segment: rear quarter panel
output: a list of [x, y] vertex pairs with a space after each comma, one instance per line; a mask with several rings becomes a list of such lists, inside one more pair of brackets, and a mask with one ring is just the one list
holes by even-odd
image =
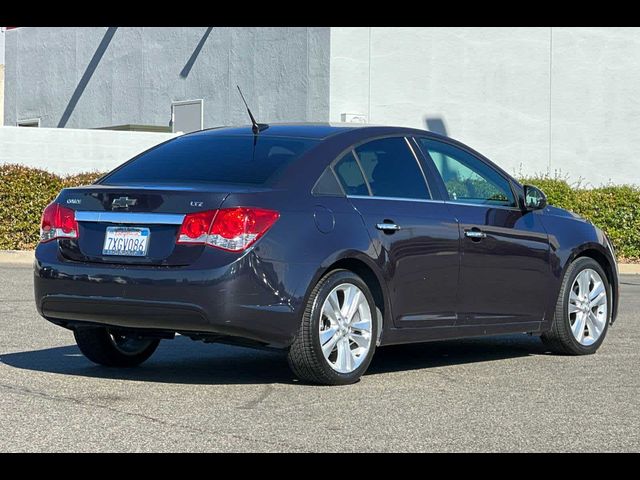
[[340, 197], [303, 195], [285, 190], [277, 190], [258, 194], [230, 194], [224, 202], [223, 207], [240, 206], [257, 206], [278, 211], [281, 215], [274, 225], [255, 245], [254, 254], [260, 265], [260, 277], [285, 299], [295, 313], [297, 324], [291, 326], [292, 331], [297, 332], [307, 299], [315, 283], [332, 264], [343, 258], [358, 258], [369, 265], [380, 279], [380, 275], [375, 263], [377, 254], [361, 217], [346, 198]]

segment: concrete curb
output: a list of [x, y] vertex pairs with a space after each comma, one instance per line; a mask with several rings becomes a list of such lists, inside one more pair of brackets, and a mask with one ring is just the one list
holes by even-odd
[[0, 250], [0, 264], [24, 264], [22, 265], [32, 264], [34, 260], [34, 251], [3, 250]]
[[[0, 250], [0, 264], [24, 264], [22, 265], [32, 264], [34, 259], [34, 251]], [[640, 275], [640, 264], [633, 264], [619, 263], [618, 265], [620, 274], [633, 274]]]
[[640, 274], [640, 264], [629, 264], [619, 263], [618, 266], [620, 275], [621, 274], [633, 274], [637, 275]]

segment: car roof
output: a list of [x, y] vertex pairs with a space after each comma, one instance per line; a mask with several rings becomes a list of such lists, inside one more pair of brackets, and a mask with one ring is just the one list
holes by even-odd
[[[262, 137], [301, 138], [315, 140], [322, 144], [325, 139], [331, 138], [337, 141], [330, 144], [346, 147], [350, 144], [360, 142], [369, 138], [400, 135], [429, 137], [435, 140], [442, 140], [470, 151], [501, 172], [507, 177], [517, 182], [514, 177], [480, 153], [465, 144], [446, 136], [426, 130], [408, 127], [351, 123], [337, 123], [323, 122], [307, 123], [302, 122], [298, 123], [270, 123], [267, 128], [258, 134]], [[218, 127], [192, 132], [182, 136], [184, 137], [201, 136], [213, 137], [248, 136], [254, 136], [251, 125]], [[298, 163], [303, 159], [299, 159], [296, 163]]]
[[[322, 140], [336, 135], [359, 130], [363, 135], [384, 133], [395, 134], [418, 134], [436, 137], [440, 137], [440, 135], [424, 130], [406, 127], [350, 123], [330, 123], [275, 123], [269, 124], [268, 128], [260, 132], [259, 136], [302, 138]], [[240, 126], [218, 127], [188, 133], [187, 136], [238, 136], [253, 135], [251, 124]]]
[[[259, 135], [266, 137], [272, 136], [315, 139], [321, 140], [336, 134], [346, 132], [358, 128], [364, 127], [366, 125], [345, 123], [275, 123], [269, 124], [268, 128], [260, 132]], [[253, 133], [251, 125], [241, 125], [243, 126], [219, 127], [194, 132], [188, 135], [225, 136], [231, 135], [236, 136], [253, 135]]]

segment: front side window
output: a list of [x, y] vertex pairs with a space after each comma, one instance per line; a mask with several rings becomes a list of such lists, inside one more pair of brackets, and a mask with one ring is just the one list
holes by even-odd
[[430, 195], [422, 173], [416, 159], [410, 150], [404, 138], [397, 137], [375, 140], [359, 146], [355, 150], [371, 190], [373, 196], [415, 199], [430, 199]]
[[424, 138], [419, 138], [418, 141], [424, 153], [429, 155], [433, 161], [444, 183], [450, 201], [455, 202], [504, 206], [515, 206], [515, 200], [509, 182], [501, 175], [488, 165], [467, 152], [454, 146], [445, 143]]

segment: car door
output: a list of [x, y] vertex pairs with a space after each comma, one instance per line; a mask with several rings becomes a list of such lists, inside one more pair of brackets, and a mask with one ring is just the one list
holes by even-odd
[[525, 330], [543, 319], [548, 302], [547, 283], [550, 275], [548, 235], [544, 229], [538, 211], [526, 211], [521, 209], [510, 180], [494, 166], [467, 150], [448, 142], [425, 138], [417, 138], [418, 145], [429, 163], [428, 168], [437, 173], [437, 180], [451, 213], [459, 222], [461, 245], [461, 267], [458, 294], [458, 325], [478, 325], [519, 324]]
[[395, 327], [419, 328], [454, 325], [459, 263], [459, 230], [455, 220], [442, 201], [432, 197], [426, 177], [413, 149], [416, 145], [403, 137], [387, 137], [373, 140], [356, 146], [342, 155], [332, 166], [348, 198], [361, 215], [373, 241], [380, 267], [387, 281]]

